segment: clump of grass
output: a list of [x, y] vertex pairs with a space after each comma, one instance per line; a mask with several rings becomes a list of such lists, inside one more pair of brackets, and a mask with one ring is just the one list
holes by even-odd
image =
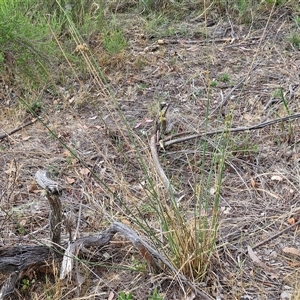
[[121, 291], [118, 297], [118, 300], [133, 300], [133, 296], [131, 292], [127, 293], [126, 294], [123, 290], [122, 293]]
[[[15, 74], [19, 74], [20, 78], [20, 82], [23, 81], [30, 86], [34, 86], [39, 83], [44, 83], [46, 79], [45, 68], [46, 65], [51, 63], [47, 55], [50, 51], [49, 46], [53, 44], [50, 37], [50, 32], [47, 26], [47, 17], [42, 14], [37, 15], [35, 9], [37, 1], [29, 0], [21, 2], [9, 0], [2, 3], [0, 7], [0, 17], [1, 21], [0, 26], [0, 50], [2, 63], [9, 68], [13, 68], [15, 70]], [[28, 11], [30, 7], [32, 10]], [[35, 18], [33, 23], [33, 17]]]
[[116, 54], [121, 52], [126, 48], [128, 44], [121, 29], [117, 28], [119, 29], [112, 30], [105, 32], [103, 40], [105, 50], [110, 54]]
[[151, 294], [148, 298], [148, 300], [162, 300], [164, 299], [163, 296], [160, 295], [157, 288], [155, 288], [152, 294], [152, 296]]
[[292, 45], [294, 47], [297, 49], [300, 49], [300, 35], [298, 33], [294, 33], [289, 37], [289, 41]]
[[216, 81], [218, 80], [213, 80], [210, 82], [210, 86], [213, 87], [217, 87], [218, 82]]
[[[197, 281], [203, 280], [207, 274], [213, 256], [215, 252], [216, 240], [218, 229], [219, 219], [218, 215], [220, 194], [228, 140], [224, 132], [224, 136], [219, 138], [221, 139], [215, 143], [223, 143], [212, 155], [210, 162], [205, 161], [205, 157], [201, 163], [202, 175], [194, 184], [194, 197], [195, 205], [191, 216], [185, 215], [179, 205], [174, 201], [172, 201], [172, 207], [166, 212], [167, 217], [161, 217], [165, 228], [169, 248], [174, 265], [187, 277]], [[201, 147], [204, 158], [209, 146], [202, 142]], [[206, 174], [204, 165], [210, 165], [210, 171]]]
[[219, 75], [219, 80], [223, 82], [229, 82], [230, 80], [229, 74], [227, 73], [223, 73]]

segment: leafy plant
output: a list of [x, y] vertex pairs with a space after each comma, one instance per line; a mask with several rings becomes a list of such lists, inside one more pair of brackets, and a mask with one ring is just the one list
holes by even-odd
[[148, 297], [148, 300], [162, 300], [165, 298], [159, 294], [157, 287], [156, 287], [153, 292], [151, 296]]
[[299, 29], [300, 25], [300, 16], [299, 15], [295, 15], [297, 16], [294, 16], [294, 21], [296, 25], [296, 27], [298, 27]]
[[297, 33], [293, 33], [289, 38], [290, 43], [295, 47], [295, 48], [300, 49], [300, 35]]
[[213, 87], [217, 87], [217, 81], [215, 80], [213, 80], [210, 82], [210, 86]]
[[133, 267], [136, 271], [143, 272], [147, 271], [146, 270], [147, 265], [146, 261], [141, 261], [132, 257]]
[[121, 291], [118, 297], [118, 300], [132, 300], [133, 298], [132, 294], [131, 292], [127, 293], [126, 294], [123, 290], [122, 293]]
[[18, 222], [17, 225], [18, 225], [17, 230], [20, 235], [25, 235], [26, 234], [26, 230], [24, 226], [21, 222]]
[[220, 75], [219, 76], [219, 80], [223, 82], [229, 82], [230, 78], [228, 73], [224, 73]]
[[46, 69], [52, 64], [46, 55], [52, 51], [49, 49], [55, 45], [50, 37], [51, 33], [47, 21], [47, 17], [41, 12], [36, 15], [37, 4], [37, 0], [28, 0], [20, 2], [12, 0], [7, 1], [2, 1], [0, 8], [0, 53], [7, 58], [4, 62], [7, 66], [16, 70], [15, 74], [19, 76], [22, 81], [30, 87], [33, 85], [45, 83], [46, 75]]
[[124, 36], [123, 32], [119, 29], [115, 29], [111, 31], [107, 31], [104, 36], [103, 43], [104, 43], [104, 47], [108, 53], [112, 54], [116, 54], [119, 53], [126, 48], [128, 44]]
[[35, 279], [30, 280], [26, 278], [23, 278], [21, 282], [22, 284], [22, 290], [25, 291], [29, 289], [35, 282]]

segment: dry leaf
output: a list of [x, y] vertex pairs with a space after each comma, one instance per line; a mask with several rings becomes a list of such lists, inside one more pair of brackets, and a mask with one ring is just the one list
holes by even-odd
[[282, 181], [283, 179], [281, 176], [277, 175], [273, 175], [271, 178], [271, 180], [278, 181]]
[[141, 122], [137, 123], [134, 127], [134, 129], [140, 128], [139, 127], [143, 124]]
[[196, 299], [196, 295], [193, 293], [191, 293], [191, 294], [187, 296], [186, 300], [192, 300]]
[[42, 193], [44, 191], [42, 190], [36, 189], [38, 190], [33, 190], [33, 193], [38, 194], [38, 193]]
[[131, 222], [124, 218], [120, 220], [122, 221], [121, 222], [126, 225], [129, 226], [131, 225]]
[[283, 252], [288, 254], [292, 254], [298, 256], [300, 256], [300, 252], [297, 248], [289, 247], [285, 247], [284, 249], [283, 247]]
[[227, 215], [231, 213], [231, 208], [229, 207], [221, 207], [221, 212], [222, 210], [223, 214]]
[[287, 260], [287, 264], [292, 267], [299, 267], [300, 266], [300, 262], [288, 261]]
[[4, 171], [6, 174], [10, 175], [16, 172], [16, 169], [12, 164], [11, 162], [9, 169]]
[[25, 141], [29, 140], [31, 137], [32, 136], [25, 136], [27, 137], [23, 137], [22, 140]]
[[251, 276], [249, 277], [254, 277], [254, 270], [252, 269], [249, 274]]
[[113, 300], [114, 296], [114, 293], [112, 292], [110, 292], [108, 298], [108, 300]]
[[26, 224], [26, 219], [21, 219], [19, 223], [21, 226], [27, 225]]
[[290, 225], [294, 225], [295, 223], [295, 219], [292, 217], [291, 219], [290, 217], [287, 221]]
[[69, 184], [73, 184], [75, 181], [75, 179], [73, 178], [67, 177], [66, 180]]
[[38, 189], [37, 186], [38, 185], [34, 182], [32, 183], [31, 184], [27, 186], [27, 190], [30, 194], [32, 192], [33, 193]]
[[265, 270], [266, 272], [274, 274], [276, 273], [276, 271], [269, 267], [259, 259], [250, 246], [248, 246], [247, 249], [248, 249], [248, 253], [250, 257], [254, 263], [255, 264]]
[[86, 168], [82, 168], [80, 171], [80, 174], [87, 176], [90, 172], [90, 170]]
[[255, 188], [256, 187], [256, 183], [252, 176], [251, 175], [250, 180], [252, 188]]
[[208, 216], [208, 214], [206, 210], [205, 209], [201, 209], [200, 214], [200, 216]]
[[69, 152], [71, 151], [66, 150], [63, 152], [63, 156], [66, 157], [70, 157], [73, 155]]
[[243, 117], [245, 120], [250, 121], [253, 119], [253, 116], [248, 114], [244, 114]]

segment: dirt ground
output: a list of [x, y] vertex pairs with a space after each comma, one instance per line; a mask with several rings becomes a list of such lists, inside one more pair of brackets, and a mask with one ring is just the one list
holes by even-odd
[[[81, 83], [68, 79], [58, 95], [44, 90], [39, 114], [44, 123], [38, 121], [0, 141], [1, 198], [0, 207], [0, 247], [25, 244], [39, 244], [49, 240], [48, 205], [35, 183], [34, 176], [37, 170], [47, 168], [64, 189], [62, 197], [64, 214], [72, 216], [73, 233], [82, 236], [99, 232], [108, 227], [113, 220], [122, 221], [144, 236], [128, 215], [124, 206], [95, 179], [86, 168], [70, 155], [63, 146], [47, 129], [45, 124], [90, 167], [110, 189], [129, 206], [143, 208], [148, 199], [143, 187], [145, 174], [137, 162], [138, 153], [120, 115], [121, 111], [140, 144], [139, 155], [147, 157], [150, 165], [149, 141], [158, 111], [158, 103], [164, 101], [169, 104], [167, 133], [211, 131], [224, 128], [227, 116], [232, 115], [231, 128], [247, 127], [267, 121], [298, 113], [300, 106], [300, 52], [290, 42], [290, 34], [296, 28], [289, 11], [279, 11], [268, 20], [268, 14], [250, 24], [236, 25], [224, 19], [219, 21], [208, 20], [208, 28], [201, 19], [177, 24], [172, 37], [159, 34], [147, 35], [138, 21], [130, 23], [132, 17], [123, 15], [129, 47], [123, 52], [108, 59], [96, 34], [91, 36], [88, 45], [106, 76], [119, 106], [118, 111], [113, 100], [103, 96], [102, 91], [96, 88], [92, 78], [81, 78]], [[299, 119], [288, 122], [282, 122], [256, 130], [231, 133], [224, 177], [221, 190], [220, 213], [220, 226], [218, 236], [218, 263], [211, 267], [211, 272], [205, 282], [195, 284], [216, 299], [290, 299], [296, 288], [299, 264], [299, 228], [295, 226], [283, 231], [299, 220], [300, 162], [300, 143]], [[191, 291], [166, 274], [153, 274], [144, 264], [143, 258], [123, 237], [119, 236], [103, 249], [92, 249], [84, 261], [91, 262], [81, 265], [72, 279], [58, 284], [56, 275], [34, 274], [26, 275], [30, 282], [26, 288], [22, 280], [11, 299], [47, 299], [47, 294], [54, 299], [94, 299], [117, 299], [116, 295], [122, 291], [131, 291], [134, 299], [148, 299], [156, 287], [165, 299], [195, 299]], [[201, 157], [198, 139], [173, 145], [160, 152], [162, 165], [172, 182], [182, 193], [181, 207], [187, 211], [193, 208], [193, 189], [200, 171], [196, 163]], [[17, 108], [17, 87], [2, 79], [0, 101], [0, 135], [11, 131], [33, 118], [28, 111]], [[154, 227], [155, 218], [145, 210], [145, 216]], [[257, 257], [246, 248], [252, 246]], [[63, 239], [68, 240], [68, 233], [64, 232]], [[213, 147], [214, 137], [208, 137]], [[265, 239], [264, 245], [254, 247]], [[158, 176], [157, 185], [163, 188]], [[210, 158], [213, 148], [206, 155]], [[277, 237], [266, 240], [279, 233]], [[280, 87], [284, 95], [283, 102]]]

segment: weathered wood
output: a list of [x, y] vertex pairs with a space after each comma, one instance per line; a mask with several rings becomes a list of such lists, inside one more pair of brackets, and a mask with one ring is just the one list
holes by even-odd
[[44, 170], [38, 170], [35, 176], [37, 182], [46, 192], [46, 197], [50, 205], [50, 234], [52, 242], [56, 245], [59, 245], [61, 241], [61, 236], [62, 214], [62, 207], [61, 200], [58, 198], [61, 193], [62, 189], [60, 188], [58, 183], [50, 179], [50, 173]]
[[[228, 128], [228, 129], [224, 128], [219, 130], [209, 131], [211, 132], [205, 132], [193, 134], [186, 132], [186, 134], [191, 134], [186, 136], [173, 139], [177, 135], [175, 135], [165, 138], [162, 142], [165, 147], [170, 146], [174, 144], [189, 141], [193, 139], [198, 139], [204, 137], [211, 136], [224, 133], [224, 129], [225, 130], [231, 133], [236, 132], [251, 131], [261, 129], [275, 124], [293, 120], [299, 118], [300, 118], [300, 113], [297, 113], [292, 115], [268, 121], [265, 121], [261, 123], [247, 127]], [[183, 133], [180, 133], [181, 137]]]
[[5, 297], [12, 293], [14, 291], [15, 285], [19, 277], [19, 273], [20, 272], [16, 271], [12, 273], [11, 273], [5, 281], [0, 291], [0, 299], [5, 299]]
[[0, 273], [9, 273], [22, 270], [27, 268], [32, 265], [46, 263], [44, 262], [49, 260], [52, 256], [49, 247], [44, 246], [30, 245], [19, 245], [21, 246], [10, 247], [6, 247], [0, 248]]
[[62, 190], [58, 183], [50, 179], [50, 174], [48, 171], [44, 170], [38, 170], [35, 175], [36, 180], [39, 185], [44, 189], [50, 193], [53, 194], [60, 194]]
[[[114, 222], [108, 229], [97, 235], [89, 236], [79, 239], [73, 243], [72, 247], [69, 247], [68, 251], [65, 255], [64, 260], [70, 261], [75, 253], [83, 247], [99, 246], [103, 246], [109, 242], [116, 233], [119, 233], [126, 237], [140, 252], [142, 256], [146, 259], [149, 265], [154, 268], [155, 271], [163, 271], [167, 269], [173, 273], [173, 275], [177, 277], [191, 288], [199, 298], [197, 299], [211, 300], [212, 298], [208, 295], [202, 291], [197, 288], [167, 260], [167, 258], [162, 255], [154, 248], [146, 242], [136, 233], [131, 229], [124, 224], [118, 222]], [[62, 279], [70, 272], [72, 268], [71, 268], [66, 271], [62, 270], [60, 277]], [[65, 265], [69, 264], [65, 261]]]
[[19, 279], [24, 271], [31, 267], [38, 271], [40, 266], [44, 266], [46, 263], [51, 265], [53, 258], [52, 254], [49, 248], [45, 246], [27, 245], [22, 245], [14, 247], [6, 247], [0, 248], [0, 272], [7, 275], [7, 279], [3, 284], [0, 290], [0, 300], [4, 299], [10, 294], [14, 291], [15, 284]]

